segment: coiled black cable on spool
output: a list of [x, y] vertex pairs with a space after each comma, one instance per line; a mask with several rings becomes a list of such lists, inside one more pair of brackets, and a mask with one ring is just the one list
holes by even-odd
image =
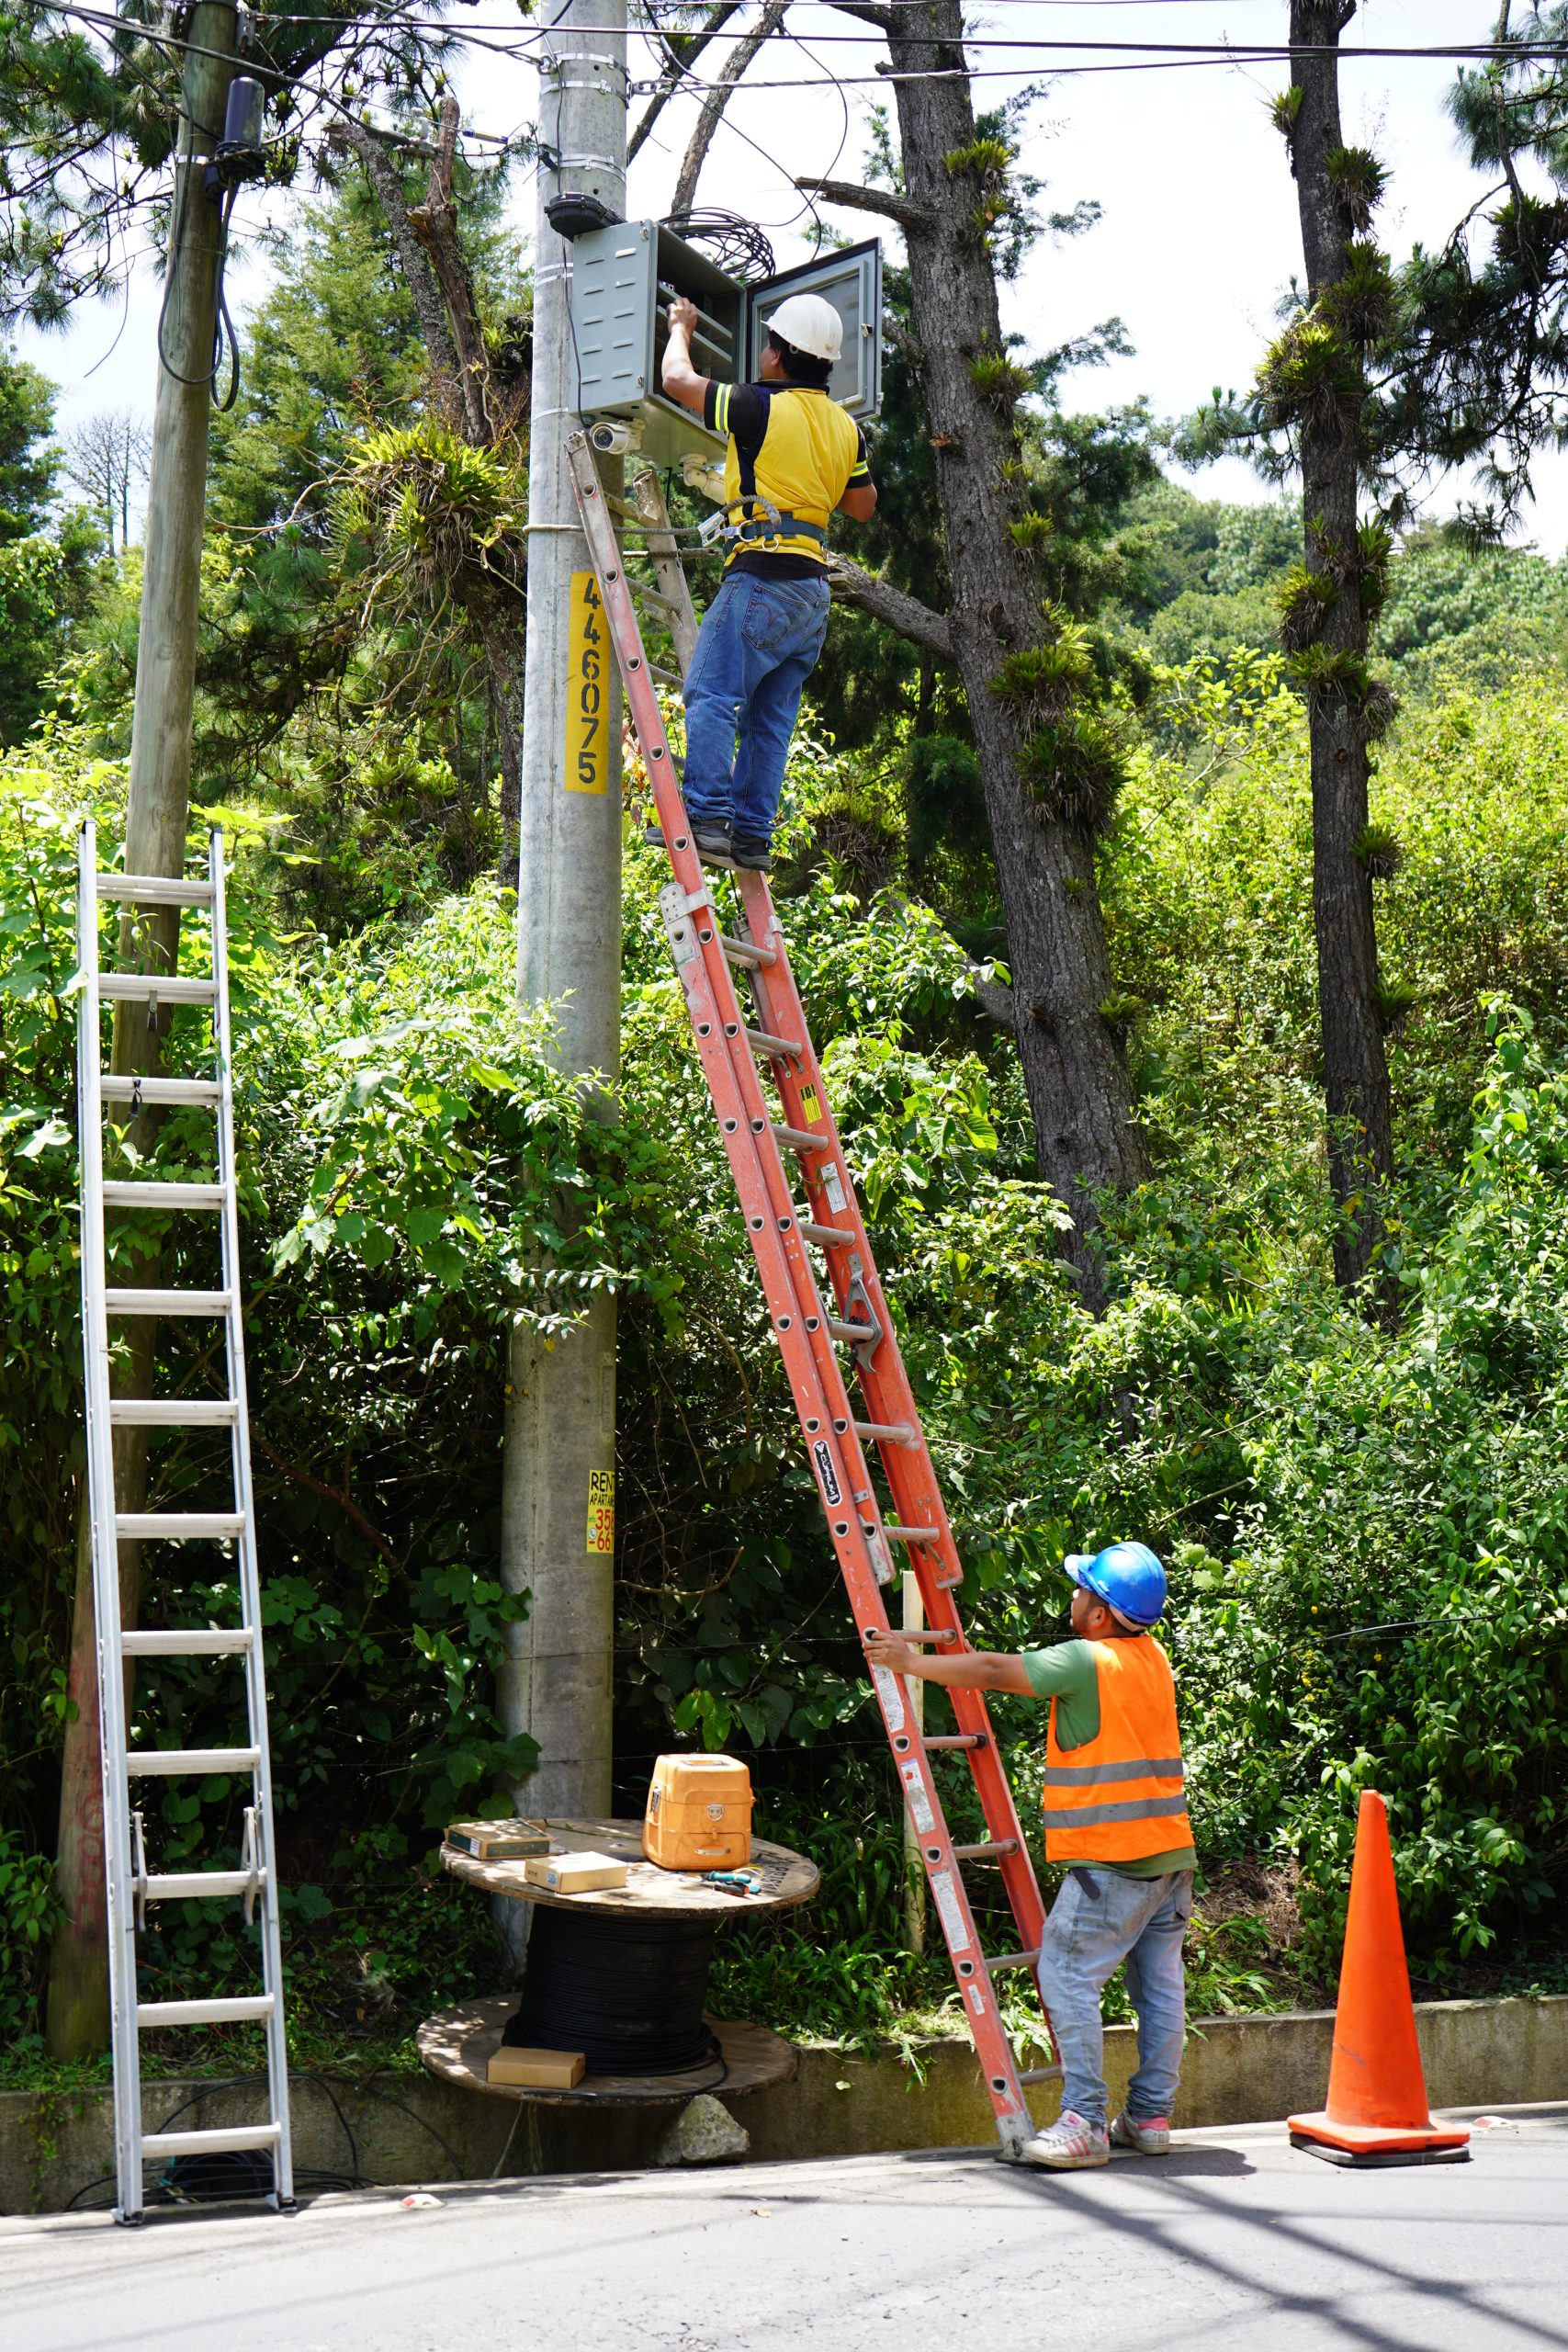
[[521, 2004], [504, 2030], [502, 2042], [508, 2046], [581, 2051], [590, 2074], [627, 2076], [682, 2074], [723, 2057], [720, 2046], [703, 2013], [716, 1921], [701, 1917], [616, 1917], [540, 1905], [534, 1910]]

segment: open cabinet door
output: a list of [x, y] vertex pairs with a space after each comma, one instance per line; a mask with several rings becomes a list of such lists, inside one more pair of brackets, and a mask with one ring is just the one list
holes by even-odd
[[747, 289], [746, 379], [756, 381], [760, 373], [760, 356], [771, 316], [786, 296], [801, 293], [819, 294], [832, 305], [843, 321], [843, 345], [829, 382], [829, 393], [860, 423], [873, 417], [879, 412], [881, 389], [881, 243], [874, 239], [788, 271]]

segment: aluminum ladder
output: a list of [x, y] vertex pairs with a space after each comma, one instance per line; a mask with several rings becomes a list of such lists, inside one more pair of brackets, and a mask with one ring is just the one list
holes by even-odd
[[[211, 831], [206, 879], [98, 872], [95, 825], [85, 821], [78, 840], [78, 1104], [81, 1170], [81, 1253], [87, 1453], [98, 1677], [112, 2031], [118, 2222], [137, 2222], [144, 2209], [143, 2166], [180, 2156], [239, 2150], [267, 2152], [272, 2166], [271, 2205], [293, 2206], [287, 2057], [259, 1586], [245, 1391], [234, 1150], [222, 841]], [[139, 2038], [141, 2030], [246, 2020], [265, 2025], [267, 2054], [267, 2120], [254, 2126], [144, 2132]], [[263, 1992], [256, 1996], [150, 2002], [139, 1999], [136, 1936], [150, 1903], [237, 1896], [247, 1924], [258, 1925]], [[128, 1748], [126, 1660], [199, 1655], [234, 1657], [243, 1669], [247, 1745], [223, 1749]], [[118, 1544], [212, 1538], [234, 1547], [239, 1623], [164, 1631], [125, 1630], [121, 1622]], [[132, 1780], [226, 1774], [250, 1779], [239, 1869], [162, 1874], [148, 1870], [141, 1813], [131, 1806]], [[113, 1431], [123, 1427], [229, 1430], [233, 1509], [224, 1511], [120, 1513], [116, 1507]], [[220, 1398], [130, 1397], [111, 1395], [110, 1318], [176, 1316], [220, 1320], [226, 1345], [227, 1393]], [[216, 1216], [222, 1286], [213, 1291], [109, 1288], [105, 1215], [140, 1210]], [[104, 1105], [200, 1105], [214, 1114], [216, 1182], [105, 1180]], [[102, 1069], [101, 1007], [122, 1001], [175, 1004], [210, 1007], [212, 1069], [206, 1077], [116, 1075]], [[99, 969], [99, 906], [106, 900], [133, 910], [188, 909], [207, 913], [210, 928], [210, 978]]]
[[[634, 505], [605, 492], [585, 432], [568, 435], [567, 459], [613, 648], [673, 868], [659, 903], [840, 1568], [861, 1634], [888, 1626], [883, 1591], [895, 1580], [893, 1544], [904, 1546], [919, 1590], [925, 1627], [903, 1637], [958, 1651], [968, 1646], [954, 1596], [963, 1571], [765, 876], [737, 870], [732, 933], [723, 931], [712, 882], [690, 842], [677, 775], [653, 686], [671, 673], [649, 669], [635, 604], [649, 601], [670, 630], [683, 673], [695, 632], [689, 594], [655, 475], [641, 474]], [[1034, 2130], [1024, 2094], [1028, 2085], [1061, 2078], [1058, 2066], [1020, 2071], [998, 2009], [996, 1978], [1037, 1964], [1043, 1923], [1043, 1902], [982, 1692], [951, 1690], [956, 1732], [927, 1738], [907, 1686], [885, 1666], [872, 1674], [910, 1822], [993, 2107], [1003, 2155], [1014, 2160]], [[954, 1845], [946, 1822], [932, 1758], [955, 1750], [968, 1765], [987, 1831], [984, 1842]], [[976, 1864], [996, 1868], [1016, 1928], [1016, 1950], [983, 1952], [963, 1871]], [[628, 581], [616, 520], [641, 533], [658, 588]], [[851, 1401], [845, 1362], [853, 1363], [861, 1401]], [[810, 1251], [826, 1263], [826, 1298]], [[737, 996], [736, 973], [747, 983], [748, 1007]], [[889, 1500], [878, 1497], [874, 1461]]]

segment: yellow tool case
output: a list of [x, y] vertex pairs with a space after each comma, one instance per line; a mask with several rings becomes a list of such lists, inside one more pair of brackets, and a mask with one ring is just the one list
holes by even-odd
[[745, 1865], [750, 1858], [752, 1795], [748, 1767], [723, 1755], [671, 1755], [657, 1758], [646, 1811], [643, 1839], [644, 1857], [661, 1868], [687, 1871], [733, 1868]]

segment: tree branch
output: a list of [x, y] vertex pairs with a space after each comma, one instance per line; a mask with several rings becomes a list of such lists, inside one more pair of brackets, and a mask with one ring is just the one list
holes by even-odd
[[919, 232], [933, 230], [939, 223], [936, 212], [893, 192], [830, 179], [802, 177], [793, 183], [803, 191], [815, 191], [832, 204], [878, 214], [892, 220], [904, 229]]
[[628, 164], [635, 159], [667, 102], [679, 93], [684, 76], [717, 32], [740, 6], [742, 0], [718, 0], [701, 28], [687, 37], [661, 31], [660, 36], [670, 58], [659, 88], [654, 92], [628, 142], [626, 160]]
[[954, 659], [950, 620], [842, 556], [830, 552], [826, 559], [830, 583], [841, 600], [855, 605], [921, 650], [945, 662]]
[[491, 447], [496, 435], [486, 401], [490, 368], [470, 276], [457, 238], [457, 212], [452, 198], [452, 179], [461, 108], [450, 95], [443, 100], [438, 137], [424, 202], [406, 215], [410, 231], [426, 251], [443, 299], [458, 359], [457, 376], [468, 440], [477, 447]]
[[429, 259], [412, 229], [399, 174], [379, 141], [359, 122], [345, 114], [333, 127], [328, 137], [351, 148], [361, 163], [381, 206], [415, 311], [433, 375], [438, 385], [455, 403], [457, 394], [458, 362], [457, 349]]
[[675, 216], [691, 209], [703, 165], [729, 97], [770, 36], [779, 28], [790, 0], [767, 0], [761, 16], [750, 33], [735, 46], [720, 77], [705, 96], [681, 167], [670, 210]]
[[886, 34], [892, 34], [897, 19], [897, 10], [892, 7], [875, 5], [874, 0], [834, 0], [839, 12], [872, 24]]
[[976, 970], [971, 973], [974, 996], [983, 1012], [995, 1021], [1010, 1030], [1015, 1027], [1016, 1018], [1015, 1003], [1011, 989], [995, 981], [985, 978]]

